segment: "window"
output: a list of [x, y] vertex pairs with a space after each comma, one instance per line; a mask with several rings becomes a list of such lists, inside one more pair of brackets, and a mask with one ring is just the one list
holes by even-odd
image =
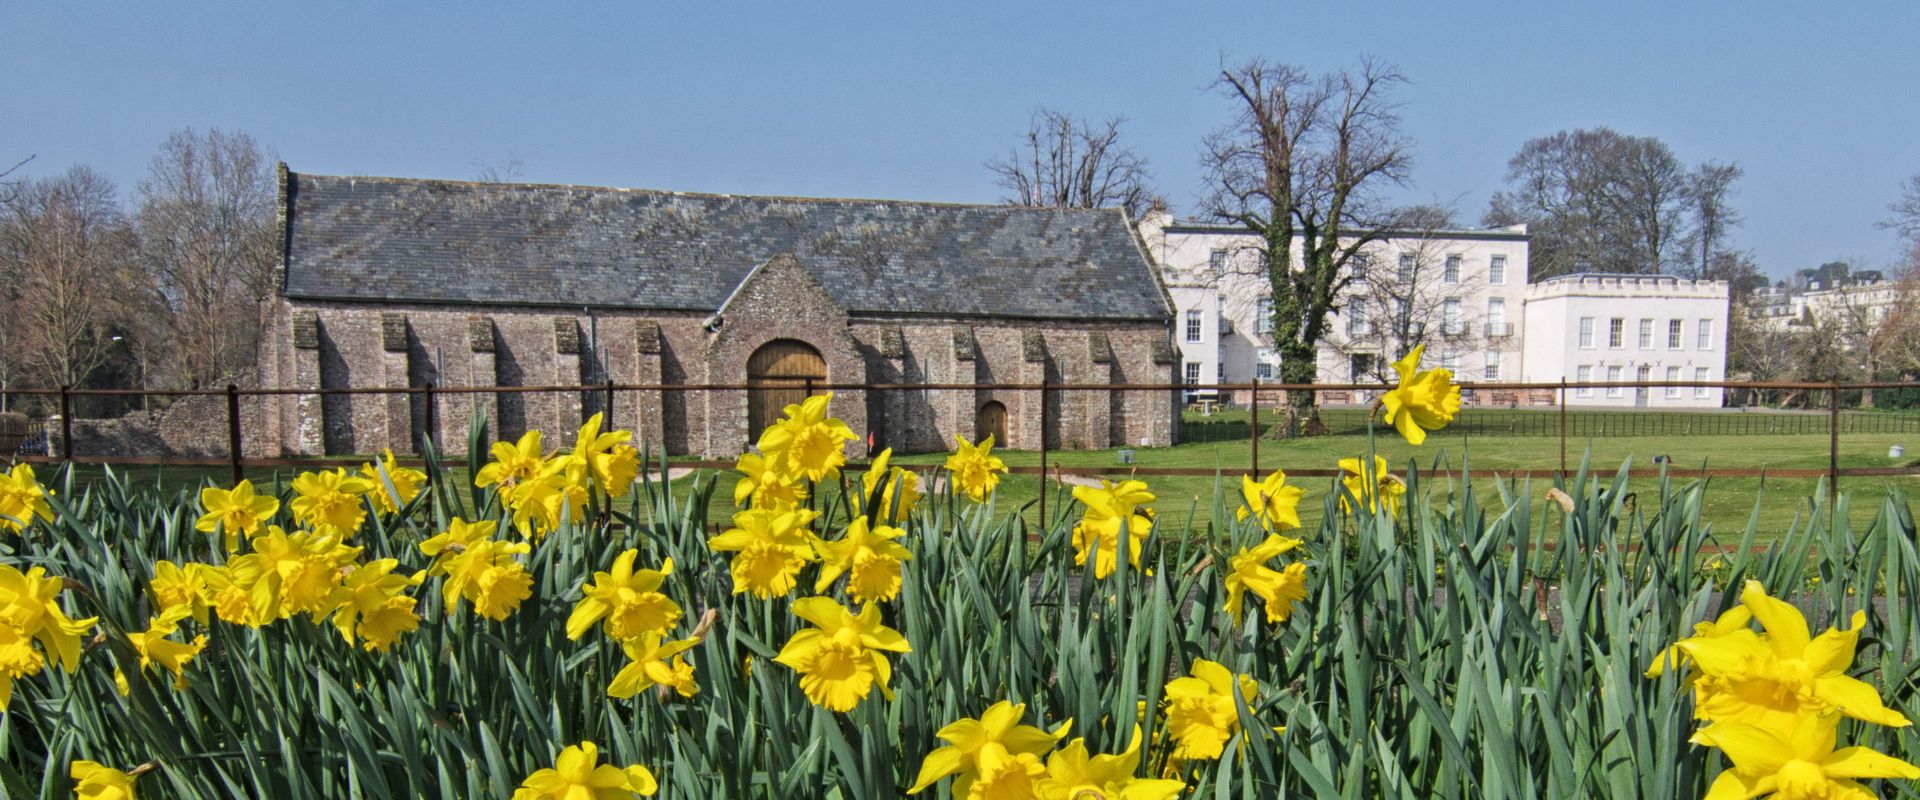
[[1506, 285], [1506, 255], [1494, 255], [1490, 257], [1489, 274], [1489, 284], [1494, 285]]
[[1582, 349], [1593, 349], [1595, 345], [1595, 317], [1583, 317], [1579, 319], [1578, 338], [1578, 346]]
[[[1697, 328], [1697, 350], [1708, 351], [1713, 349], [1712, 333], [1713, 325], [1713, 320], [1709, 318], [1698, 319]], [[1876, 310], [1884, 312], [1884, 308]]]
[[1185, 382], [1189, 385], [1195, 385], [1199, 384], [1201, 364], [1197, 362], [1187, 362], [1184, 364]]
[[1461, 301], [1457, 298], [1446, 298], [1443, 303], [1443, 333], [1447, 335], [1459, 335], [1464, 329], [1461, 319], [1462, 310]]
[[1443, 351], [1440, 357], [1440, 367], [1457, 374], [1459, 365], [1459, 358], [1457, 353], [1452, 351]]
[[1619, 349], [1623, 347], [1624, 333], [1624, 318], [1611, 318], [1609, 328], [1609, 347], [1613, 349]]
[[[1577, 366], [1575, 379], [1577, 383], [1590, 383], [1593, 379], [1593, 367], [1589, 365]], [[1595, 394], [1593, 387], [1583, 386], [1575, 389], [1577, 397], [1591, 397]]]
[[[1703, 383], [1709, 380], [1707, 367], [1696, 367], [1694, 370], [1694, 379], [1696, 382]], [[1695, 387], [1694, 392], [1696, 398], [1706, 398], [1710, 397], [1710, 387], [1702, 385]]]
[[1368, 266], [1364, 257], [1353, 259], [1350, 266], [1352, 282], [1356, 284], [1364, 284], [1367, 280]]
[[1404, 332], [1408, 330], [1411, 319], [1411, 299], [1401, 298], [1396, 301], [1396, 309], [1395, 324], [1398, 330]]
[[1227, 251], [1222, 249], [1215, 249], [1210, 252], [1209, 257], [1209, 267], [1216, 274], [1224, 273], [1227, 265]]
[[1683, 320], [1677, 319], [1670, 319], [1668, 325], [1668, 348], [1672, 350], [1677, 350], [1682, 349]]
[[1225, 366], [1224, 361], [1216, 363], [1216, 382], [1224, 382], [1225, 378]]
[[1403, 253], [1399, 256], [1398, 267], [1398, 281], [1402, 283], [1411, 283], [1414, 279], [1416, 264], [1416, 256], [1411, 253]]
[[1484, 378], [1491, 381], [1500, 379], [1500, 353], [1490, 351], [1485, 354], [1485, 361]]
[[1271, 380], [1273, 377], [1273, 365], [1264, 361], [1255, 363], [1255, 374], [1258, 379], [1263, 380]]
[[1609, 384], [1606, 391], [1607, 396], [1613, 398], [1622, 397], [1624, 387], [1620, 385], [1623, 375], [1623, 366], [1608, 366], [1607, 371], [1607, 380]]
[[1653, 319], [1643, 318], [1639, 320], [1638, 341], [1638, 347], [1643, 350], [1648, 350], [1653, 348]]
[[1187, 310], [1185, 318], [1185, 340], [1190, 343], [1196, 343], [1202, 341], [1202, 313], [1198, 310]]
[[[1666, 380], [1670, 382], [1677, 382], [1681, 380], [1681, 368], [1677, 366], [1668, 366], [1666, 369]], [[1679, 398], [1681, 395], [1681, 387], [1675, 385], [1671, 385], [1665, 388], [1665, 396], [1668, 398]]]
[[1506, 336], [1505, 323], [1505, 308], [1504, 299], [1495, 297], [1488, 300], [1487, 316], [1488, 336]]
[[1368, 335], [1372, 332], [1367, 320], [1366, 306], [1363, 300], [1356, 299], [1347, 305], [1348, 316], [1347, 332], [1350, 338]]
[[1457, 255], [1448, 255], [1445, 261], [1445, 265], [1443, 275], [1443, 283], [1456, 284], [1460, 282], [1461, 272], [1461, 257]]
[[1273, 302], [1271, 298], [1263, 297], [1257, 302], [1257, 310], [1256, 331], [1261, 334], [1271, 334], [1273, 330]]

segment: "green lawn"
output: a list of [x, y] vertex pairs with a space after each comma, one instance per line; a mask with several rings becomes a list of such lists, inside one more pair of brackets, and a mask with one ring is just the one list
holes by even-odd
[[[1594, 471], [1610, 475], [1628, 458], [1635, 467], [1652, 467], [1654, 455], [1670, 456], [1676, 481], [1693, 480], [1702, 468], [1825, 469], [1829, 444], [1824, 415], [1769, 412], [1570, 412], [1574, 430], [1592, 433], [1568, 437], [1568, 460], [1574, 468], [1590, 448]], [[1416, 462], [1427, 477], [1421, 489], [1437, 498], [1460, 489], [1459, 480], [1438, 474], [1465, 465], [1533, 476], [1532, 496], [1538, 502], [1559, 462], [1557, 415], [1553, 411], [1494, 410], [1463, 415], [1462, 424], [1431, 435], [1423, 447], [1410, 446], [1387, 428], [1378, 431], [1373, 444], [1397, 472]], [[1233, 438], [1160, 448], [1134, 448], [1137, 466], [1218, 469], [1228, 482], [1229, 502], [1250, 462], [1245, 411], [1224, 411], [1203, 419], [1190, 414], [1188, 431], [1202, 436], [1233, 432]], [[1368, 447], [1362, 414], [1337, 410], [1329, 414], [1335, 434], [1311, 439], [1260, 442], [1262, 469], [1332, 469], [1339, 458], [1362, 455]], [[1920, 416], [1850, 411], [1839, 445], [1842, 467], [1907, 466], [1917, 460], [1888, 458], [1889, 445], [1901, 444], [1920, 456], [1920, 433], [1895, 432], [1920, 423]], [[1159, 498], [1156, 509], [1164, 524], [1205, 524], [1213, 503], [1213, 477], [1145, 477]], [[1707, 497], [1706, 517], [1724, 537], [1738, 539], [1764, 483], [1758, 478], [1714, 478]], [[1762, 503], [1761, 536], [1773, 539], [1805, 510], [1818, 481], [1808, 478], [1766, 478]], [[142, 467], [121, 470], [141, 481], [173, 488], [226, 479], [226, 468]], [[1904, 477], [1843, 478], [1842, 490], [1859, 497], [1852, 510], [1856, 523], [1868, 522], [1887, 484], [1914, 481]], [[1116, 449], [1096, 451], [1054, 451], [1048, 458], [1054, 466], [1123, 468]], [[997, 503], [1008, 510], [1037, 499], [1038, 476], [1018, 475], [1004, 479]], [[1303, 477], [1303, 523], [1315, 525], [1334, 479]], [[732, 473], [720, 472], [709, 518], [724, 521], [731, 512]], [[1037, 466], [1038, 452], [1000, 450], [1010, 465]], [[944, 453], [900, 455], [896, 462], [906, 465], [938, 465]], [[1487, 506], [1499, 508], [1493, 478], [1473, 479]], [[258, 483], [291, 479], [293, 469], [248, 471]], [[1630, 481], [1636, 492], [1658, 493], [1657, 478], [1637, 478]], [[1681, 434], [1717, 426], [1749, 433]], [[675, 492], [691, 488], [691, 477], [672, 482]], [[83, 480], [99, 474], [98, 467], [85, 467], [78, 476]], [[1893, 419], [1892, 423], [1855, 423], [1868, 417]], [[1765, 433], [1769, 429], [1818, 432]], [[1666, 430], [1664, 434], [1639, 433], [1635, 430]], [[1552, 417], [1552, 424], [1531, 417]]]

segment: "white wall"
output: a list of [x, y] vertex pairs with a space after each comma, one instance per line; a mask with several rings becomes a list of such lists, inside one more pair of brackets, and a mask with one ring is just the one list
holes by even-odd
[[[1591, 381], [1638, 381], [1643, 367], [1646, 380], [1725, 380], [1728, 286], [1722, 281], [1696, 281], [1657, 276], [1569, 275], [1546, 280], [1530, 287], [1525, 308], [1524, 381], [1533, 382], [1581, 381], [1584, 366]], [[1720, 407], [1724, 392], [1720, 389], [1601, 387], [1570, 391], [1569, 405], [1620, 407], [1683, 408]], [[1583, 347], [1581, 333], [1582, 319], [1591, 320], [1591, 341]], [[1616, 318], [1622, 327], [1619, 346], [1614, 346], [1610, 331]], [[1679, 321], [1680, 334], [1677, 348], [1669, 335], [1673, 321]], [[1641, 336], [1643, 321], [1651, 333], [1644, 342]], [[1703, 348], [1700, 333], [1703, 324], [1708, 328]]]
[[[1488, 352], [1498, 360], [1498, 380], [1517, 381], [1522, 369], [1521, 332], [1527, 283], [1527, 237], [1522, 229], [1485, 231], [1396, 233], [1368, 248], [1368, 281], [1396, 281], [1402, 253], [1416, 257], [1415, 290], [1395, 289], [1400, 295], [1413, 294], [1430, 302], [1417, 303], [1412, 316], [1432, 319], [1423, 336], [1413, 342], [1381, 341], [1380, 337], [1348, 336], [1352, 303], [1364, 303], [1368, 320], [1382, 326], [1395, 313], [1370, 286], [1355, 284], [1342, 295], [1342, 310], [1331, 316], [1318, 361], [1318, 382], [1352, 382], [1351, 355], [1358, 353], [1374, 356], [1381, 371], [1414, 343], [1426, 342], [1428, 363], [1436, 365], [1451, 352], [1462, 380], [1485, 380]], [[1279, 379], [1279, 360], [1265, 331], [1268, 284], [1259, 262], [1258, 237], [1241, 229], [1175, 222], [1159, 214], [1140, 223], [1149, 253], [1160, 265], [1176, 308], [1175, 337], [1181, 351], [1183, 380], [1188, 364], [1197, 364], [1199, 385]], [[1488, 335], [1489, 298], [1502, 298], [1508, 335]], [[1461, 314], [1456, 331], [1442, 330], [1440, 304], [1448, 296], [1460, 300]], [[1496, 255], [1505, 258], [1504, 280], [1498, 285], [1489, 282], [1490, 265]], [[1200, 340], [1187, 340], [1188, 312], [1199, 312]], [[1448, 283], [1445, 263], [1448, 256], [1459, 258], [1459, 281]], [[1215, 266], [1215, 252], [1225, 262]]]

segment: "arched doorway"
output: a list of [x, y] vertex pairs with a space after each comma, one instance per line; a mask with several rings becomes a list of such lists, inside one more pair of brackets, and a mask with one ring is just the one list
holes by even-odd
[[824, 359], [818, 350], [802, 341], [790, 339], [779, 339], [764, 344], [751, 355], [747, 364], [749, 442], [757, 441], [761, 433], [779, 419], [785, 405], [802, 402], [808, 395], [808, 381], [824, 383], [827, 377]]
[[976, 442], [990, 434], [994, 436], [995, 446], [1004, 447], [1008, 444], [1007, 435], [1007, 410], [1004, 404], [996, 400], [985, 402], [978, 410], [976, 417]]

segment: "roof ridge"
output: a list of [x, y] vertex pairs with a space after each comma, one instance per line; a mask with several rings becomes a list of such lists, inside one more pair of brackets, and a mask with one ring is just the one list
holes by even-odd
[[301, 172], [289, 169], [289, 176], [296, 181], [301, 177], [397, 184], [434, 184], [478, 188], [497, 188], [521, 190], [573, 190], [662, 195], [696, 198], [764, 200], [803, 203], [889, 204], [1006, 211], [1015, 213], [1030, 212], [1092, 214], [1119, 214], [1125, 219], [1125, 209], [1121, 207], [1101, 208], [1034, 207], [1002, 203], [971, 203], [967, 202], [889, 198], [831, 197], [689, 191], [640, 187], [625, 187], [604, 185], [531, 182], [511, 182], [367, 175], [337, 175]]

